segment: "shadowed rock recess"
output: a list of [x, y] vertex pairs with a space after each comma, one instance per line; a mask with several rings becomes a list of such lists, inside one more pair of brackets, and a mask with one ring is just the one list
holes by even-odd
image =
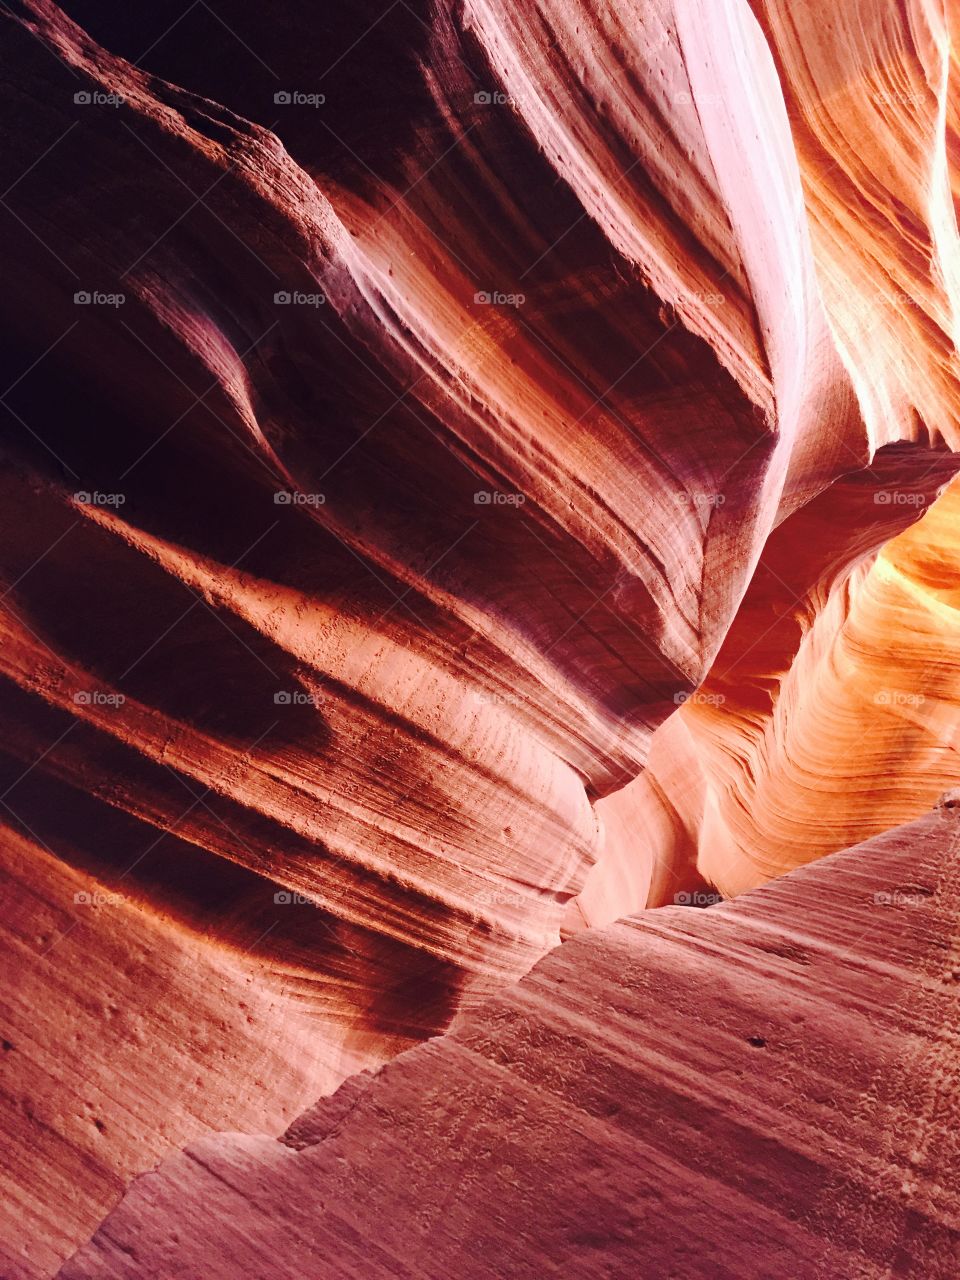
[[0, 1039], [0, 1277], [104, 1277], [798, 1277], [960, 1277], [955, 807], [935, 798], [960, 782], [960, 292], [957, 7], [939, 0], [598, 0], [282, 0], [263, 6], [239, 0], [4, 0], [0, 5]]

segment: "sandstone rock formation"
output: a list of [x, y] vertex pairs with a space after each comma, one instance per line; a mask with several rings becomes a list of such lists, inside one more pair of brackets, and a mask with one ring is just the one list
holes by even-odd
[[800, 870], [729, 903], [699, 911], [665, 907], [581, 936], [553, 952], [518, 984], [457, 1021], [447, 1035], [411, 1050], [370, 1077], [358, 1076], [301, 1120], [283, 1142], [240, 1135], [209, 1137], [138, 1180], [92, 1242], [60, 1271], [61, 1280], [152, 1280], [177, 1275], [337, 1278], [543, 1276], [816, 1280], [839, 1276], [953, 1280], [960, 1257], [960, 1063], [954, 1046], [960, 1002], [960, 813], [951, 807]]
[[[957, 743], [960, 697], [956, 660], [960, 638], [957, 586], [959, 488], [954, 484], [936, 502], [932, 499], [950, 461], [892, 456], [883, 451], [866, 472], [847, 477], [775, 532], [708, 680], [654, 736], [646, 772], [596, 806], [613, 841], [568, 915], [568, 927], [608, 923], [624, 912], [675, 900], [676, 894], [710, 885], [729, 895], [908, 819], [960, 777]], [[876, 558], [831, 567], [832, 577], [807, 581], [797, 548], [851, 535], [854, 526], [870, 537], [871, 511], [898, 504], [928, 511], [925, 518], [888, 543]]]
[[837, 14], [784, 0], [657, 0], [356, 4], [6, 0], [2, 22], [0, 381], [4, 448], [0, 473], [0, 826], [4, 1129], [13, 1153], [2, 1179], [0, 1275], [45, 1278], [93, 1231], [133, 1177], [204, 1133], [233, 1127], [275, 1138], [307, 1103], [417, 1044], [521, 976], [566, 935], [687, 894], [735, 893], [917, 814], [956, 781], [956, 492], [937, 497], [957, 471], [954, 18], [937, 4], [845, 0]]

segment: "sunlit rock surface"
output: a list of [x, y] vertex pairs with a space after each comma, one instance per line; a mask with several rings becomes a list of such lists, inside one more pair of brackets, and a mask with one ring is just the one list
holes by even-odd
[[519, 978], [564, 936], [645, 907], [730, 895], [920, 813], [955, 773], [956, 503], [957, 440], [954, 42], [939, 6], [748, 4], [740, 0], [616, 4], [279, 4], [16, 0], [0, 7], [4, 80], [0, 95], [2, 469], [0, 473], [0, 863], [3, 873], [3, 1130], [14, 1154], [0, 1178], [0, 1273], [15, 1280], [45, 1278], [96, 1226], [134, 1176], [211, 1129], [277, 1135], [307, 1102], [448, 1027], [453, 1017]]
[[[852, 472], [780, 526], [770, 541], [706, 683], [654, 737], [648, 771], [602, 805], [610, 855], [592, 870], [586, 889], [567, 915], [568, 928], [611, 921], [624, 912], [717, 885], [730, 894], [915, 816], [956, 780], [958, 602], [951, 586], [956, 574], [958, 494], [936, 499], [953, 466], [923, 451], [957, 446], [958, 365], [955, 341], [960, 294], [960, 258], [954, 202], [957, 185], [956, 15], [950, 6], [888, 6], [854, 0], [827, 14], [815, 3], [780, 4], [758, 1], [752, 6], [768, 40], [789, 116], [819, 287], [837, 352], [853, 383], [871, 446], [870, 467]], [[899, 509], [904, 523], [930, 512], [917, 528], [891, 544], [872, 568], [866, 543]]]
[[[846, 477], [776, 531], [708, 679], [654, 736], [646, 772], [597, 805], [607, 835], [606, 852], [568, 912], [567, 927], [609, 923], [625, 912], [717, 887], [728, 896], [908, 819], [960, 779], [957, 746], [960, 717], [960, 594], [960, 487], [955, 483], [936, 499], [953, 459], [910, 452], [907, 460], [883, 450], [868, 470]], [[843, 540], [856, 527], [869, 539], [873, 520], [894, 508], [928, 512], [873, 557], [831, 566], [829, 575], [810, 582], [804, 548]]]

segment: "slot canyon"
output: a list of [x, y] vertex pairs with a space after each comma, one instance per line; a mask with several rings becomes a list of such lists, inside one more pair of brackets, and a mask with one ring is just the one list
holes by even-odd
[[949, 0], [301, 0], [0, 0], [0, 262], [0, 885], [1, 1280], [958, 1280], [960, 1256], [960, 6]]

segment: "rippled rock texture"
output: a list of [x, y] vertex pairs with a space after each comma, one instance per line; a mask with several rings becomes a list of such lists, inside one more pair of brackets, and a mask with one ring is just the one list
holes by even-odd
[[134, 1176], [210, 1129], [279, 1134], [307, 1103], [425, 1039], [520, 977], [563, 937], [644, 907], [739, 891], [920, 813], [956, 775], [956, 538], [957, 404], [956, 106], [953, 16], [936, 4], [847, 0], [827, 16], [816, 3], [666, 0], [575, 6], [563, 1], [355, 4], [8, 0], [2, 21], [0, 617], [0, 810], [6, 1166], [0, 1220], [4, 1277], [45, 1278], [92, 1232]]
[[458, 1020], [448, 1034], [406, 1053], [372, 1077], [358, 1076], [300, 1120], [282, 1142], [237, 1135], [210, 1137], [139, 1180], [88, 1247], [61, 1270], [62, 1280], [151, 1280], [176, 1275], [343, 1278], [390, 1277], [676, 1277], [712, 1279], [824, 1280], [835, 1276], [953, 1280], [960, 1251], [960, 1063], [954, 1047], [960, 1000], [959, 810], [951, 808], [823, 860], [729, 903], [700, 910], [655, 909], [562, 945], [514, 987]]

